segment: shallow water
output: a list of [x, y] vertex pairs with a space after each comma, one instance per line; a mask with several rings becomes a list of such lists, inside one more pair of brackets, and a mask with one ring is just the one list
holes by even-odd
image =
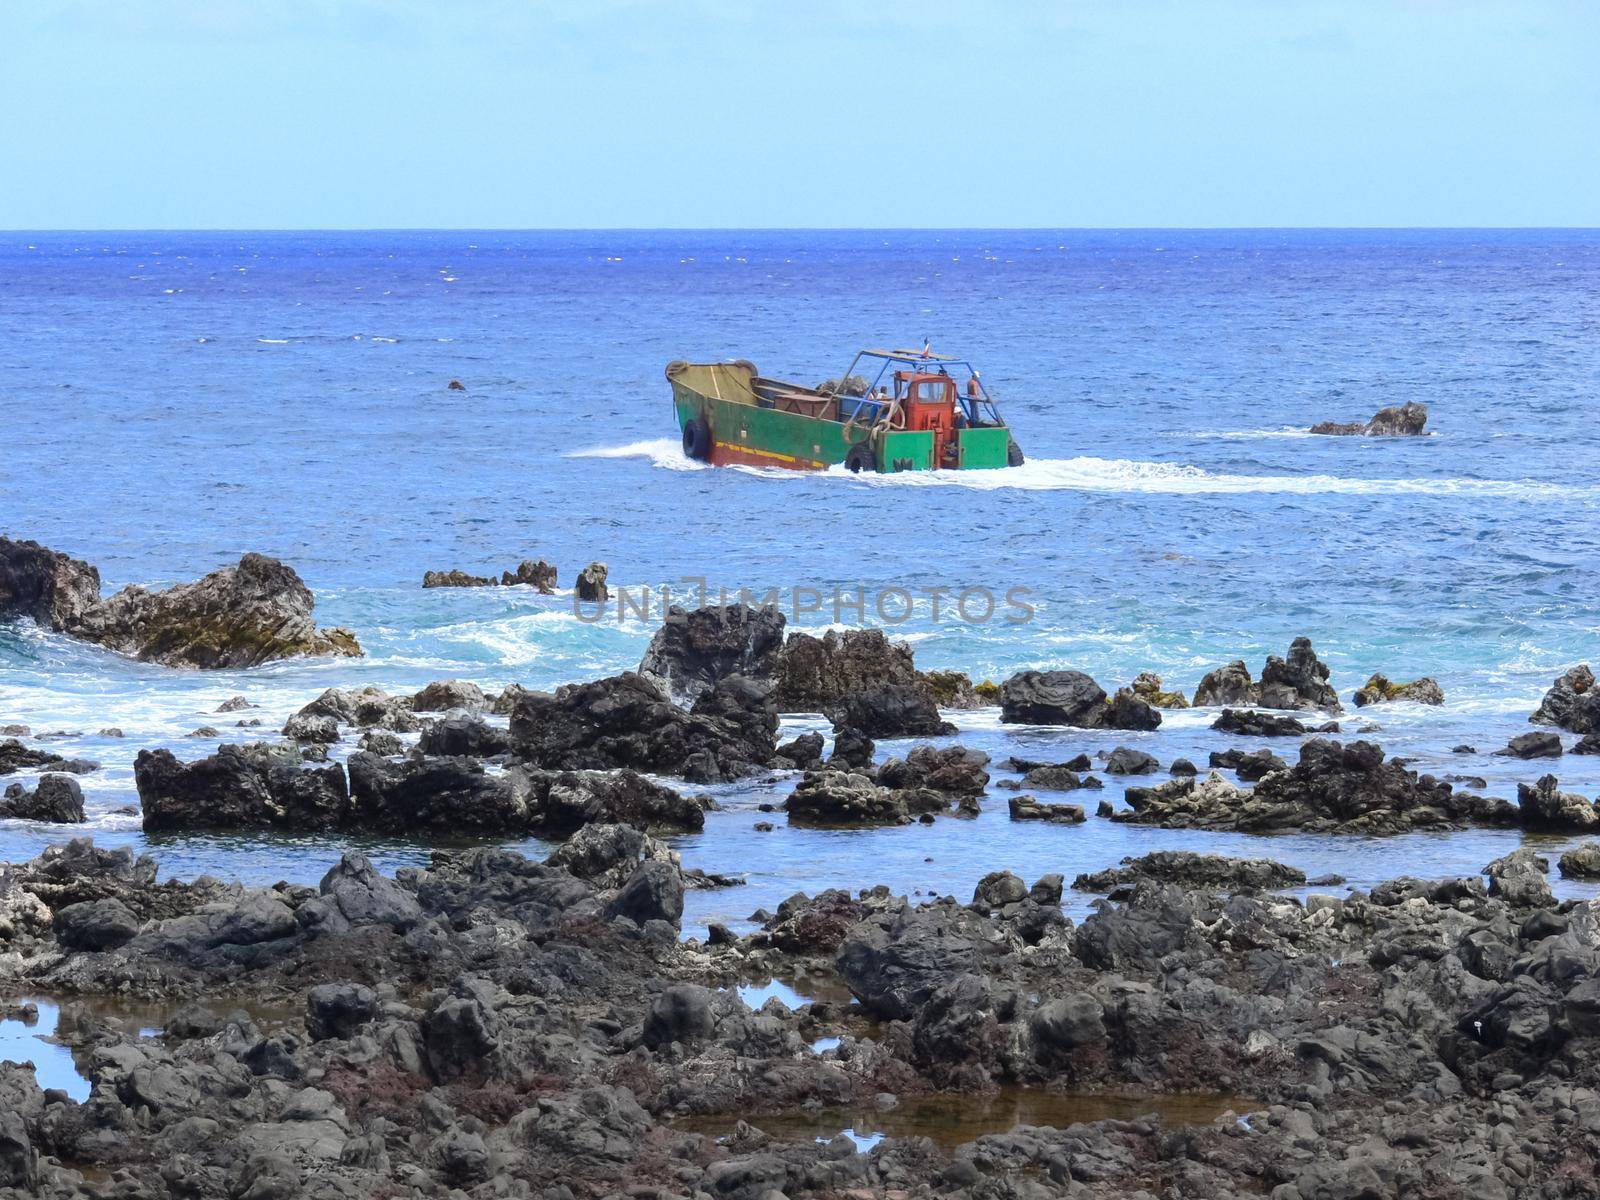
[[[580, 621], [569, 598], [509, 589], [422, 591], [424, 569], [501, 570], [533, 555], [557, 562], [564, 585], [592, 558], [609, 562], [613, 583], [694, 590], [686, 576], [796, 599], [796, 589], [1027, 587], [1035, 613], [1028, 623], [934, 621], [926, 596], [893, 632], [912, 641], [920, 663], [998, 679], [1021, 667], [1078, 667], [1113, 687], [1150, 668], [1186, 691], [1219, 662], [1282, 652], [1295, 634], [1311, 635], [1345, 698], [1373, 671], [1439, 679], [1447, 704], [1375, 708], [1376, 740], [1426, 770], [1483, 776], [1496, 796], [1551, 770], [1572, 790], [1600, 792], [1600, 757], [1529, 765], [1488, 755], [1525, 725], [1552, 676], [1596, 651], [1593, 570], [1600, 534], [1593, 398], [1600, 362], [1600, 236], [1590, 232], [1182, 232], [0, 235], [0, 368], [10, 384], [0, 468], [0, 532], [37, 539], [99, 564], [108, 587], [188, 580], [253, 548], [289, 560], [317, 592], [319, 619], [356, 629], [369, 657], [206, 674], [141, 665], [25, 627], [0, 628], [0, 720], [72, 735], [41, 744], [106, 764], [82, 780], [96, 838], [153, 850], [169, 875], [314, 881], [350, 846], [389, 868], [427, 861], [430, 845], [337, 838], [144, 837], [130, 768], [137, 749], [161, 744], [188, 758], [272, 729], [325, 686], [375, 684], [400, 692], [444, 676], [544, 687], [635, 666], [654, 622]], [[788, 779], [721, 787], [704, 833], [676, 842], [691, 865], [749, 875], [746, 888], [690, 895], [689, 924], [738, 919], [800, 890], [871, 885], [965, 897], [988, 869], [1072, 875], [1160, 846], [1271, 856], [1363, 886], [1390, 875], [1474, 872], [1521, 839], [1496, 831], [1382, 840], [1201, 835], [1090, 822], [1071, 828], [1009, 823], [999, 790], [978, 819], [863, 833], [791, 829], [756, 806], [783, 801]], [[1030, 458], [1019, 471], [873, 478], [700, 468], [678, 453], [662, 365], [672, 357], [753, 357], [767, 372], [811, 382], [838, 372], [858, 344], [916, 342], [975, 356]], [[1209, 714], [1175, 714], [1153, 735], [1005, 729], [986, 712], [954, 715], [964, 739], [993, 753], [1065, 758], [1126, 742], [1170, 759], [1254, 742], [1208, 732]], [[1431, 437], [1400, 440], [1309, 437], [1305, 427], [1410, 399], [1429, 404]], [[0, 821], [0, 859], [21, 859], [75, 831]], [[1117, 801], [1123, 782], [1106, 776], [1106, 791], [1045, 798]], [[261, 705], [240, 714], [213, 712], [236, 692]], [[796, 622], [814, 630], [835, 620], [827, 604]]]
[[726, 1138], [741, 1119], [780, 1141], [829, 1140], [841, 1135], [851, 1138], [861, 1152], [870, 1150], [886, 1137], [928, 1137], [947, 1153], [986, 1134], [1006, 1133], [1028, 1125], [1060, 1128], [1107, 1119], [1131, 1120], [1155, 1114], [1166, 1128], [1209, 1124], [1230, 1115], [1237, 1117], [1259, 1106], [1244, 1098], [1224, 1095], [1174, 1094], [1121, 1095], [1059, 1093], [1009, 1086], [992, 1095], [968, 1096], [952, 1106], [949, 1095], [900, 1098], [892, 1108], [865, 1106], [750, 1114], [694, 1116], [673, 1122], [678, 1129]]

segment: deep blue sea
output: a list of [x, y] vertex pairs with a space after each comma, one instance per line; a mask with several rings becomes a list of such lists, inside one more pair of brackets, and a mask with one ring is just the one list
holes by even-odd
[[[1372, 672], [1438, 678], [1449, 703], [1372, 709], [1373, 738], [1426, 770], [1484, 775], [1495, 795], [1553, 769], [1569, 789], [1600, 792], [1600, 758], [1529, 764], [1493, 757], [1565, 666], [1599, 658], [1600, 231], [846, 232], [0, 233], [0, 529], [97, 563], [108, 588], [189, 580], [255, 549], [291, 562], [317, 594], [319, 620], [355, 629], [369, 657], [214, 674], [144, 666], [28, 628], [0, 628], [0, 721], [71, 734], [51, 746], [106, 764], [84, 780], [97, 839], [141, 845], [130, 762], [145, 745], [201, 757], [219, 741], [185, 736], [206, 723], [243, 737], [212, 709], [235, 692], [255, 700], [268, 730], [326, 686], [373, 683], [398, 692], [444, 676], [544, 687], [636, 666], [654, 621], [580, 621], [570, 598], [509, 589], [422, 591], [427, 568], [497, 572], [531, 556], [556, 562], [563, 585], [596, 558], [623, 587], [794, 589], [1030, 589], [1031, 622], [932, 620], [926, 599], [893, 632], [914, 644], [919, 664], [999, 679], [1020, 667], [1078, 667], [1113, 689], [1147, 668], [1188, 692], [1212, 665], [1282, 652], [1297, 633], [1311, 636], [1345, 698]], [[1274, 857], [1364, 883], [1399, 873], [1471, 872], [1520, 840], [1512, 832], [1364, 839], [1220, 837], [1133, 829], [1103, 821], [1051, 830], [1009, 823], [1000, 791], [977, 821], [863, 833], [753, 832], [759, 802], [781, 803], [790, 780], [724, 788], [705, 834], [678, 841], [687, 863], [750, 875], [747, 888], [693, 896], [691, 919], [736, 918], [802, 888], [872, 885], [964, 894], [987, 869], [1074, 874], [1156, 846], [1193, 845]], [[812, 383], [839, 373], [859, 346], [922, 344], [975, 360], [1029, 458], [1021, 470], [870, 478], [700, 467], [682, 458], [662, 368], [669, 359], [752, 358], [766, 374]], [[150, 845], [170, 874], [314, 880], [347, 842], [184, 837]], [[1165, 761], [1223, 746], [1205, 713], [1174, 714], [1155, 735], [1002, 730], [991, 711], [955, 716], [973, 745], [1046, 757], [1137, 743]], [[1313, 438], [1305, 427], [1410, 400], [1429, 406], [1429, 435], [1418, 439]], [[0, 860], [28, 856], [61, 830], [0, 821]], [[370, 845], [385, 866], [426, 859], [427, 846]], [[797, 622], [816, 630], [834, 620], [827, 608]]]

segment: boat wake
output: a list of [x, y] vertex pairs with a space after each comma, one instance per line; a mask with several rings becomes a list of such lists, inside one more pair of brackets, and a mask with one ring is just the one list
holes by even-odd
[[674, 438], [658, 438], [638, 441], [619, 446], [597, 447], [569, 452], [567, 458], [594, 458], [601, 459], [642, 458], [649, 459], [653, 465], [666, 469], [683, 471], [706, 469], [710, 465], [690, 459], [683, 453], [679, 440]]
[[1369, 479], [1322, 475], [1248, 475], [1211, 472], [1191, 465], [1089, 457], [1062, 459], [1034, 459], [1014, 469], [862, 475], [851, 475], [839, 466], [828, 471], [867, 486], [950, 486], [981, 490], [1014, 489], [1036, 491], [1066, 490], [1161, 494], [1396, 494], [1474, 496], [1529, 500], [1560, 499], [1600, 495], [1600, 489], [1518, 480], [1486, 480], [1453, 478]]

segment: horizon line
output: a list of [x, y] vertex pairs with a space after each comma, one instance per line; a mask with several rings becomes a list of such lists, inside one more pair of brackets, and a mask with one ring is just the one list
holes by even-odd
[[1600, 225], [1481, 225], [1360, 224], [1354, 225], [1072, 225], [978, 225], [924, 226], [824, 225], [586, 226], [488, 225], [394, 226], [314, 225], [296, 226], [209, 226], [2, 227], [2, 235], [230, 233], [829, 233], [972, 233], [1191, 232], [1600, 232]]

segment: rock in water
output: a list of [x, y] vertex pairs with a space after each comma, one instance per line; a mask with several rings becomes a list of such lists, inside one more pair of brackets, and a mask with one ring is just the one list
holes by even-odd
[[1430, 677], [1424, 677], [1405, 683], [1394, 683], [1381, 673], [1374, 673], [1363, 686], [1354, 693], [1354, 703], [1359, 707], [1390, 701], [1407, 701], [1438, 706], [1444, 702], [1444, 694], [1435, 680]]
[[76, 779], [64, 774], [46, 774], [40, 780], [33, 791], [25, 791], [21, 784], [11, 784], [0, 799], [0, 817], [63, 824], [85, 822], [85, 814], [82, 790]]
[[1529, 732], [1512, 738], [1506, 747], [1493, 752], [1496, 756], [1512, 757], [1525, 760], [1560, 757], [1563, 752], [1562, 742], [1557, 734], [1546, 732]]
[[1600, 879], [1600, 842], [1587, 841], [1562, 854], [1558, 863], [1558, 868], [1562, 877], [1571, 879], [1592, 880]]
[[937, 704], [940, 708], [962, 710], [982, 708], [988, 703], [977, 691], [971, 679], [963, 672], [955, 670], [933, 670], [920, 673], [932, 690]]
[[1423, 433], [1428, 415], [1426, 406], [1416, 402], [1406, 402], [1401, 405], [1382, 408], [1368, 422], [1321, 422], [1311, 427], [1310, 432], [1316, 434], [1356, 436], [1416, 436]]
[[1258, 696], [1257, 687], [1245, 662], [1241, 660], [1236, 660], [1223, 667], [1217, 668], [1203, 677], [1194, 697], [1194, 705], [1198, 707], [1221, 706], [1248, 706], [1255, 703]]
[[489, 577], [472, 575], [457, 568], [446, 571], [438, 571], [430, 570], [425, 572], [422, 586], [426, 589], [484, 587], [495, 586], [495, 580]]
[[1011, 798], [1008, 804], [1009, 815], [1012, 820], [1027, 821], [1035, 820], [1057, 823], [1077, 824], [1086, 821], [1085, 809], [1080, 805], [1067, 803], [1046, 804], [1033, 796], [1024, 794]]
[[1556, 679], [1530, 720], [1534, 723], [1552, 725], [1580, 734], [1600, 732], [1600, 689], [1595, 688], [1595, 676], [1586, 662], [1572, 668]]
[[144, 660], [174, 666], [210, 669], [248, 667], [279, 659], [303, 656], [357, 656], [363, 653], [353, 634], [341, 628], [318, 629], [311, 617], [315, 598], [293, 569], [275, 559], [253, 553], [243, 556], [238, 565], [210, 573], [198, 581], [154, 593], [133, 584], [80, 615], [65, 632]]
[[905, 643], [891, 642], [879, 628], [841, 631], [829, 630], [820, 638], [801, 633], [791, 633], [776, 664], [776, 700], [780, 712], [822, 712], [839, 728], [853, 728], [871, 737], [930, 736], [951, 731], [939, 716], [937, 695], [929, 680], [915, 669], [912, 651]]
[[1087, 728], [1109, 728], [1152, 731], [1162, 723], [1160, 713], [1126, 687], [1108, 700], [1102, 688], [1086, 673], [1070, 670], [1043, 671], [1029, 670], [1014, 675], [1003, 684], [1001, 690], [1002, 721], [1007, 723], [1059, 725]]
[[1131, 691], [1142, 700], [1154, 707], [1165, 709], [1183, 709], [1190, 706], [1181, 692], [1163, 690], [1162, 676], [1148, 671], [1139, 674], [1131, 684]]
[[94, 566], [46, 548], [34, 541], [16, 541], [0, 536], [0, 620], [28, 617], [44, 628], [59, 632], [67, 630], [100, 601], [100, 577]]
[[1304, 885], [1308, 878], [1300, 869], [1271, 860], [1232, 858], [1189, 851], [1155, 851], [1138, 858], [1124, 858], [1120, 867], [1077, 876], [1071, 886], [1076, 890], [1105, 893], [1121, 886], [1147, 880], [1178, 884], [1191, 888], [1238, 890], [1265, 890]]
[[1329, 668], [1317, 658], [1309, 638], [1298, 637], [1293, 640], [1286, 658], [1268, 657], [1259, 685], [1261, 706], [1276, 709], [1317, 709], [1335, 713], [1343, 711], [1337, 693], [1328, 683]]
[[579, 600], [591, 602], [605, 602], [609, 597], [609, 590], [607, 585], [608, 569], [606, 564], [599, 562], [593, 562], [579, 573], [576, 582], [576, 595]]
[[697, 782], [723, 781], [749, 774], [772, 761], [776, 748], [777, 715], [770, 701], [770, 691], [734, 675], [703, 696], [691, 713], [674, 704], [657, 684], [631, 671], [611, 678], [562, 687], [553, 694], [530, 692], [518, 698], [509, 726], [515, 751], [531, 765], [555, 770], [628, 768], [679, 775]]
[[757, 607], [739, 603], [688, 610], [673, 605], [651, 640], [639, 667], [639, 673], [665, 688], [678, 702], [690, 705], [728, 675], [741, 675], [748, 679], [770, 681], [774, 677], [783, 642], [785, 619], [781, 610], [772, 605]]
[[548, 595], [554, 593], [557, 580], [557, 567], [542, 559], [521, 561], [515, 572], [502, 571], [501, 582], [503, 586], [525, 585], [533, 587], [538, 593]]
[[1525, 825], [1532, 829], [1559, 831], [1588, 832], [1600, 828], [1600, 807], [1579, 794], [1559, 792], [1556, 776], [1546, 774], [1533, 786], [1518, 784], [1518, 801]]

